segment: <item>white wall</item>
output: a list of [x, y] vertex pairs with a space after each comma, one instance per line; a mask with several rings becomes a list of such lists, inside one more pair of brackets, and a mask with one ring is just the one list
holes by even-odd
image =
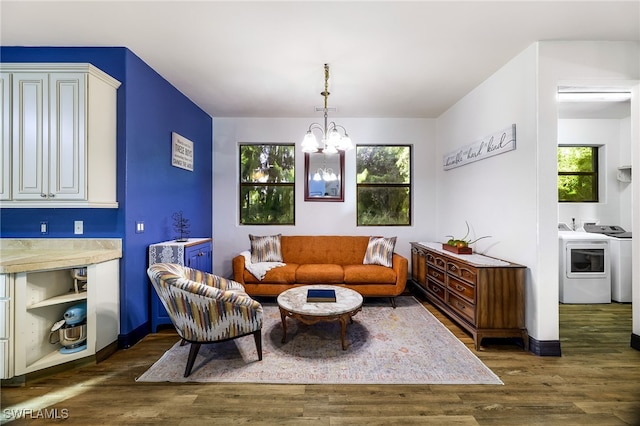
[[[635, 94], [631, 102], [631, 140], [633, 156], [633, 167], [637, 170], [639, 166], [637, 144], [639, 140], [638, 131], [638, 80], [640, 76], [640, 42], [539, 42], [538, 75], [538, 123], [539, 221], [539, 248], [543, 253], [539, 260], [541, 270], [557, 271], [558, 265], [556, 224], [557, 220], [557, 184], [555, 175], [549, 171], [557, 170], [558, 110], [556, 102], [557, 87], [561, 85], [605, 85], [632, 88]], [[634, 296], [633, 313], [633, 332], [640, 335], [640, 306], [637, 302], [640, 298], [640, 278], [638, 272], [638, 267], [634, 264], [633, 291]], [[637, 201], [640, 194], [636, 180], [633, 184], [634, 203], [632, 217], [640, 217], [640, 209]], [[545, 287], [557, 297], [557, 273], [555, 278], [548, 275], [547, 279], [556, 281]], [[550, 312], [553, 308], [551, 297], [547, 297], [543, 303], [544, 309]], [[639, 223], [635, 220], [632, 229], [637, 235], [640, 230]], [[551, 323], [545, 327], [545, 335], [552, 335]], [[633, 248], [636, 258], [639, 244], [635, 238]]]
[[[249, 248], [248, 234], [267, 235], [280, 233], [287, 235], [372, 235], [397, 236], [396, 251], [410, 259], [410, 242], [435, 239], [436, 197], [435, 173], [433, 159], [435, 152], [435, 120], [425, 119], [355, 118], [335, 118], [336, 123], [346, 126], [354, 144], [413, 144], [412, 226], [382, 227], [356, 227], [356, 214], [355, 150], [347, 151], [345, 159], [345, 202], [304, 202], [304, 156], [298, 147], [310, 123], [317, 121], [322, 117], [269, 119], [261, 118], [214, 118], [214, 183], [213, 187], [214, 245], [214, 273], [224, 276], [232, 276], [232, 258], [240, 252]], [[239, 225], [238, 215], [239, 197], [238, 173], [239, 169], [238, 146], [239, 142], [248, 143], [296, 143], [296, 181], [295, 226], [253, 226]]]
[[[457, 103], [437, 120], [437, 151], [434, 163], [437, 170], [438, 196], [437, 238], [442, 241], [447, 234], [458, 236], [465, 232], [467, 220], [472, 230], [472, 237], [492, 236], [475, 243], [475, 251], [525, 265], [529, 268], [527, 276], [527, 305], [526, 320], [529, 333], [534, 339], [557, 339], [557, 333], [545, 333], [540, 324], [544, 319], [554, 325], [554, 318], [541, 318], [537, 287], [543, 286], [538, 279], [537, 207], [537, 189], [536, 68], [536, 45], [525, 50]], [[443, 170], [442, 159], [444, 154], [481, 139], [514, 123], [516, 124], [516, 150], [508, 152], [447, 171]]]
[[560, 222], [564, 222], [570, 225], [574, 217], [577, 228], [581, 227], [585, 220], [598, 220], [601, 225], [619, 225], [627, 230], [631, 230], [631, 185], [617, 180], [618, 167], [622, 165], [629, 165], [631, 156], [630, 133], [630, 121], [628, 117], [624, 119], [558, 119], [558, 143], [570, 145], [589, 145], [602, 146], [599, 150], [600, 176], [600, 203], [558, 203], [558, 218]]

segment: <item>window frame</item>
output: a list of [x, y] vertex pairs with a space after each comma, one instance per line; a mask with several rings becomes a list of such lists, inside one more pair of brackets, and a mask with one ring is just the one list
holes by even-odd
[[[242, 142], [238, 144], [238, 206], [238, 224], [241, 226], [288, 226], [295, 225], [295, 217], [296, 219], [295, 208], [296, 203], [295, 196], [296, 191], [295, 186], [296, 181], [295, 164], [296, 148], [295, 143], [290, 143], [286, 142], [280, 143], [250, 143]], [[260, 182], [252, 181], [242, 182], [242, 148], [245, 146], [282, 146], [291, 148], [293, 155], [293, 165], [292, 172], [293, 180], [290, 182]], [[248, 223], [243, 222], [243, 188], [254, 188], [256, 187], [290, 187], [293, 198], [291, 207], [292, 221], [284, 223], [258, 222]]]
[[595, 145], [590, 145], [582, 144], [584, 145], [568, 144], [558, 144], [557, 148], [588, 148], [591, 150], [592, 164], [592, 171], [587, 172], [583, 172], [561, 171], [558, 167], [558, 178], [561, 176], [592, 176], [592, 199], [570, 200], [560, 199], [559, 188], [557, 188], [558, 194], [558, 203], [600, 203], [600, 159], [599, 153], [600, 147]]
[[[355, 148], [356, 163], [355, 168], [356, 198], [356, 227], [383, 226], [403, 226], [408, 227], [412, 226], [413, 220], [412, 214], [413, 194], [412, 188], [413, 184], [413, 145], [409, 144], [357, 144]], [[358, 149], [363, 147], [385, 148], [388, 147], [401, 147], [409, 149], [409, 183], [357, 183], [357, 176], [358, 172], [357, 167]], [[363, 224], [359, 223], [359, 206], [360, 188], [408, 188], [408, 223], [404, 224], [394, 223]]]

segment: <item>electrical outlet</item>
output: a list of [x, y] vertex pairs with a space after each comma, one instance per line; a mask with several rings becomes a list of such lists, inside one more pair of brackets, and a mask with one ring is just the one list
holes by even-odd
[[40, 224], [40, 231], [42, 235], [48, 234], [48, 222], [46, 221], [41, 221]]
[[136, 224], [136, 233], [143, 233], [144, 231], [144, 222], [140, 221], [137, 221]]
[[79, 235], [79, 234], [83, 234], [83, 221], [74, 221], [74, 234]]

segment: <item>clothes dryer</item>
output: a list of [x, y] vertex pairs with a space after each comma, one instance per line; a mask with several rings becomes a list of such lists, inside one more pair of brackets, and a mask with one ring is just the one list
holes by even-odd
[[564, 303], [586, 304], [611, 303], [611, 274], [609, 236], [571, 231], [559, 231], [559, 302]]

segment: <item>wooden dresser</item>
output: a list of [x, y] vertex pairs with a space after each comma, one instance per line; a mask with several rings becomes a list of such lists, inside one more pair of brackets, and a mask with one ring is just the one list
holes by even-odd
[[427, 299], [471, 334], [477, 351], [484, 337], [515, 337], [523, 340], [524, 349], [528, 351], [528, 335], [525, 325], [525, 277], [526, 267], [498, 259], [476, 254], [459, 255], [443, 250], [441, 243], [423, 243], [411, 242], [411, 259], [412, 265], [411, 280], [416, 288], [426, 295]]

